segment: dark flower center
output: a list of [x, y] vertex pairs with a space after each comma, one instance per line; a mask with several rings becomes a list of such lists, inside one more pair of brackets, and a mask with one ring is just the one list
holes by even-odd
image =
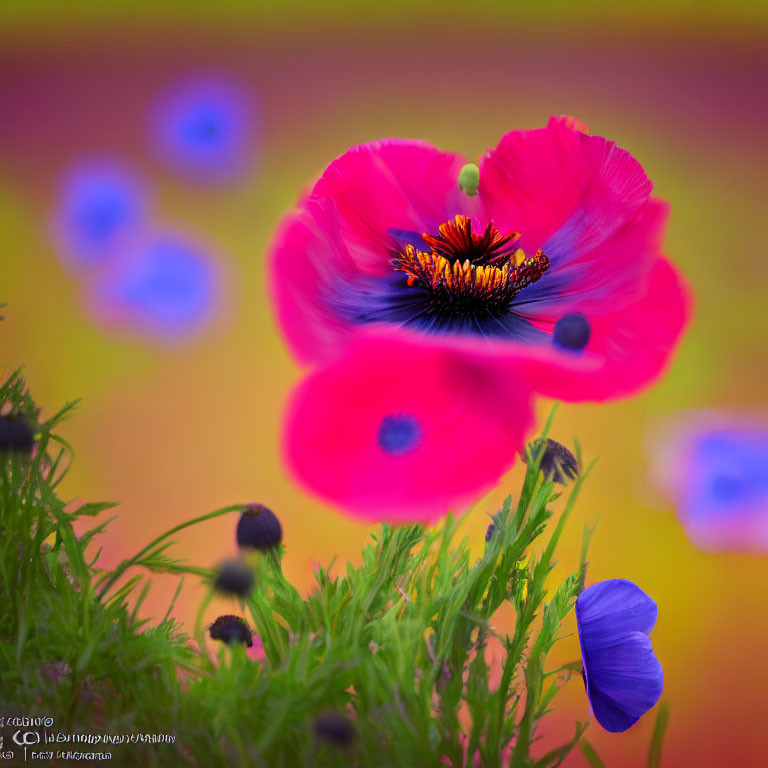
[[423, 437], [423, 430], [419, 421], [413, 416], [409, 414], [391, 414], [384, 417], [380, 424], [378, 432], [378, 445], [387, 454], [394, 457], [402, 456], [412, 452], [419, 446]]
[[556, 321], [553, 331], [553, 343], [559, 348], [578, 352], [585, 348], [589, 341], [591, 334], [591, 327], [588, 319], [582, 313], [570, 313], [563, 316]]
[[407, 285], [421, 288], [429, 297], [427, 312], [457, 318], [481, 319], [505, 311], [511, 299], [525, 287], [538, 280], [549, 267], [549, 259], [540, 249], [530, 256], [517, 246], [521, 234], [515, 232], [503, 236], [490, 221], [482, 235], [473, 232], [470, 217], [457, 215], [453, 221], [447, 221], [439, 226], [437, 235], [421, 235], [428, 250], [420, 250], [409, 244], [393, 258], [393, 269], [407, 273]]

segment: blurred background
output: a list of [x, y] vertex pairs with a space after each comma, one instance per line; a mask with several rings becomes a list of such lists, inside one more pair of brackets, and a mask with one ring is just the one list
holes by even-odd
[[[764, 316], [768, 277], [765, 168], [768, 161], [768, 6], [749, 2], [550, 3], [327, 3], [175, 2], [99, 4], [3, 2], [0, 13], [0, 298], [8, 303], [0, 330], [0, 364], [5, 370], [23, 363], [34, 395], [49, 415], [67, 399], [83, 398], [79, 413], [62, 430], [78, 454], [62, 492], [69, 498], [119, 501], [118, 518], [102, 538], [104, 563], [114, 564], [172, 525], [232, 502], [260, 501], [274, 509], [284, 523], [287, 575], [300, 588], [310, 584], [313, 562], [356, 560], [371, 529], [306, 495], [288, 475], [279, 458], [281, 411], [299, 373], [276, 327], [266, 291], [265, 252], [277, 221], [330, 160], [353, 144], [388, 136], [422, 138], [474, 160], [510, 129], [543, 126], [550, 114], [571, 114], [632, 152], [673, 208], [664, 249], [683, 268], [697, 297], [694, 322], [667, 376], [642, 396], [608, 405], [561, 406], [552, 436], [568, 444], [578, 436], [586, 458], [601, 457], [577, 507], [561, 556], [562, 572], [576, 565], [582, 526], [600, 519], [591, 548], [588, 580], [628, 577], [656, 599], [660, 612], [653, 642], [664, 669], [671, 719], [665, 766], [766, 765], [764, 734], [768, 680], [768, 560], [762, 547], [707, 552], [693, 544], [675, 513], [676, 500], [650, 482], [654, 459], [664, 455], [655, 435], [684, 408], [749, 413], [765, 405], [768, 347]], [[174, 552], [203, 566], [235, 553], [233, 516], [184, 532]], [[594, 722], [587, 736], [609, 766], [642, 766], [654, 719], [650, 715], [624, 735], [607, 734]], [[587, 717], [588, 707], [580, 679], [567, 686], [543, 736], [542, 749], [570, 735], [574, 719]], [[480, 553], [489, 514], [521, 478], [518, 465], [464, 525]], [[173, 594], [175, 580], [158, 578], [147, 603], [147, 615], [162, 616]], [[174, 613], [190, 625], [202, 590], [190, 579]], [[580, 655], [575, 633], [559, 643], [556, 658], [570, 662]], [[577, 753], [565, 765], [586, 765]]]

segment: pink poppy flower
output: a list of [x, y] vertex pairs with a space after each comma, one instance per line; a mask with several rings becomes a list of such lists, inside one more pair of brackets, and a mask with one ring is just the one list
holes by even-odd
[[460, 507], [494, 485], [512, 463], [532, 422], [530, 391], [523, 379], [510, 380], [505, 372], [482, 356], [424, 340], [408, 342], [392, 335], [367, 335], [353, 342], [335, 362], [313, 371], [294, 392], [287, 414], [284, 451], [289, 465], [307, 488], [364, 519], [394, 523], [429, 522], [450, 509]]
[[362, 332], [384, 328], [405, 338], [426, 337], [457, 350], [470, 346], [517, 372], [522, 359], [538, 392], [565, 400], [603, 400], [632, 393], [651, 383], [665, 368], [691, 313], [688, 290], [674, 266], [660, 254], [669, 205], [650, 196], [652, 185], [637, 160], [612, 142], [584, 133], [584, 126], [571, 118], [552, 118], [544, 129], [508, 132], [481, 160], [479, 170], [459, 155], [440, 151], [424, 141], [385, 140], [354, 147], [330, 164], [310, 193], [282, 223], [272, 247], [271, 280], [278, 316], [294, 353], [305, 364], [328, 361]]

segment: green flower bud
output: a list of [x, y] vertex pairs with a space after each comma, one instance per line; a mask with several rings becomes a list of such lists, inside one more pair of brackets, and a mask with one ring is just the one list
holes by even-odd
[[471, 163], [463, 166], [460, 170], [458, 180], [460, 188], [469, 196], [474, 196], [477, 194], [479, 185], [479, 169], [477, 165]]

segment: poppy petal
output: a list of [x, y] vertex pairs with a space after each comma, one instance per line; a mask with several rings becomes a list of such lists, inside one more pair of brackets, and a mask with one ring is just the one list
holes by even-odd
[[329, 165], [313, 189], [313, 196], [333, 198], [338, 208], [341, 221], [341, 233], [355, 264], [365, 273], [381, 275], [391, 271], [390, 262], [394, 234], [400, 232], [435, 233], [439, 225], [460, 213], [471, 215], [479, 208], [478, 198], [469, 198], [458, 186], [459, 171], [466, 162], [460, 155], [441, 151], [424, 141], [412, 140], [386, 139], [353, 147]]
[[529, 251], [543, 246], [553, 262], [587, 252], [601, 243], [631, 220], [650, 195], [652, 185], [639, 163], [627, 152], [604, 138], [585, 134], [567, 117], [552, 117], [544, 129], [510, 131], [504, 135], [495, 149], [488, 152], [481, 161], [479, 194], [488, 213], [500, 229], [521, 232], [521, 246]]
[[387, 336], [368, 336], [357, 341], [331, 365], [312, 372], [296, 389], [288, 410], [285, 435], [285, 454], [296, 476], [312, 491], [362, 518], [395, 522], [429, 522], [450, 509], [467, 503], [495, 484], [512, 463], [532, 422], [530, 395], [521, 378], [509, 384], [482, 356], [458, 353], [451, 348]]

